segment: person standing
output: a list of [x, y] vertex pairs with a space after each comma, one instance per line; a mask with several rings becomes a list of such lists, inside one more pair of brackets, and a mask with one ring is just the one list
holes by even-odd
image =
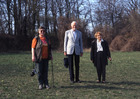
[[[108, 44], [102, 37], [102, 33], [100, 32], [96, 32], [94, 36], [96, 39], [92, 41], [91, 47], [90, 58], [92, 62], [93, 62], [95, 67], [96, 67], [98, 78], [97, 82], [100, 82], [105, 83], [106, 73], [106, 65], [108, 65], [108, 63], [107, 59], [109, 59], [111, 62], [111, 56], [110, 51], [108, 45]], [[101, 78], [102, 76], [102, 80], [101, 82]]]
[[[79, 80], [79, 68], [80, 56], [84, 55], [83, 54], [83, 48], [82, 37], [82, 33], [76, 29], [77, 24], [76, 21], [73, 21], [71, 24], [71, 29], [66, 31], [65, 33], [64, 42], [64, 55], [67, 56], [68, 56], [69, 67], [70, 79], [71, 83], [77, 82], [78, 83], [82, 82]], [[76, 78], [74, 82], [74, 77], [73, 62], [73, 57], [75, 61], [75, 76]]]
[[35, 62], [36, 67], [37, 71], [36, 69], [38, 75], [39, 89], [43, 89], [43, 87], [48, 89], [50, 88], [48, 82], [48, 62], [51, 58], [52, 60], [51, 47], [51, 46], [49, 38], [46, 36], [45, 35], [45, 28], [41, 26], [40, 26], [38, 30], [38, 34], [33, 38], [32, 43], [32, 61]]

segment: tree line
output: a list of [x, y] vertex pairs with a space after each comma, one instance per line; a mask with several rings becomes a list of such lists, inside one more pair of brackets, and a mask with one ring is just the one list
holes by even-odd
[[[140, 1], [138, 0], [0, 0], [0, 35], [4, 35], [3, 34], [12, 36], [12, 39], [15, 39], [15, 36], [17, 41], [12, 43], [16, 43], [18, 46], [18, 42], [23, 42], [25, 41], [20, 39], [23, 38], [27, 39], [27, 37], [31, 39], [37, 31], [38, 27], [41, 25], [46, 27], [46, 33], [51, 37], [49, 38], [56, 39], [52, 41], [56, 41], [58, 42], [53, 42], [53, 45], [57, 48], [63, 49], [63, 44], [64, 34], [67, 29], [70, 29], [70, 25], [71, 21], [76, 20], [78, 23], [78, 28], [83, 34], [84, 47], [90, 47], [90, 43], [93, 38], [93, 34], [97, 31], [101, 31], [103, 34], [105, 38], [109, 43], [112, 50], [118, 50], [127, 51], [136, 50], [140, 50], [140, 44], [139, 40], [140, 34]], [[5, 37], [3, 40], [2, 36], [0, 37], [1, 41], [4, 41]]]

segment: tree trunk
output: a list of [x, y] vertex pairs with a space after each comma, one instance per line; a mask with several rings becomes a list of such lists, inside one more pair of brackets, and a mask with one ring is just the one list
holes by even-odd
[[7, 0], [7, 5], [8, 17], [8, 34], [12, 34], [11, 31], [11, 20], [10, 16], [11, 12], [9, 11], [11, 11], [10, 6], [11, 0]]
[[17, 15], [17, 7], [16, 0], [14, 0], [14, 10], [13, 8], [14, 16], [14, 35], [17, 35], [17, 27], [18, 23], [17, 25], [18, 20]]

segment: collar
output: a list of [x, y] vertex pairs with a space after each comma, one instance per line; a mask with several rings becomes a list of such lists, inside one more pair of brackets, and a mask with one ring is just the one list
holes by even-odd
[[76, 29], [75, 31], [71, 29], [72, 32], [76, 32], [78, 30]]
[[[101, 43], [102, 42], [105, 40], [101, 39]], [[97, 41], [98, 42], [99, 42], [98, 38]]]

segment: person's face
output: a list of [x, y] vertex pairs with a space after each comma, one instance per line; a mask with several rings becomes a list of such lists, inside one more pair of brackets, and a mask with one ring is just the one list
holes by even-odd
[[98, 41], [99, 39], [100, 41], [102, 37], [99, 33], [97, 36]]
[[71, 26], [72, 30], [74, 30], [75, 32], [76, 28], [76, 23], [73, 23]]
[[45, 30], [43, 29], [39, 29], [39, 34], [40, 36], [44, 36], [45, 32]]

